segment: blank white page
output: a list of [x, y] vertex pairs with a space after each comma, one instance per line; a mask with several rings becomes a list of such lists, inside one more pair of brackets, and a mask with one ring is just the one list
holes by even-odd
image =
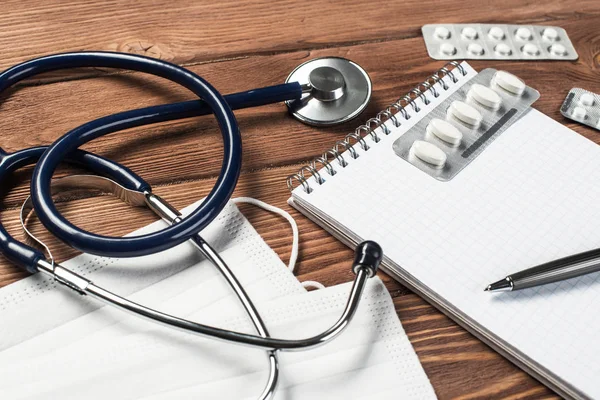
[[351, 172], [343, 171], [319, 185], [312, 182], [313, 191], [309, 195], [296, 188], [292, 197], [342, 231], [355, 242], [364, 239], [376, 240], [382, 245], [391, 272], [405, 281], [464, 324], [474, 327], [478, 333], [510, 351], [520, 362], [534, 368], [537, 372], [572, 396], [600, 398], [600, 386], [597, 379], [600, 374], [600, 274], [596, 273], [555, 284], [509, 293], [492, 294], [483, 290], [488, 284], [514, 272], [554, 259], [600, 246], [600, 189], [597, 175], [600, 170], [600, 147], [536, 110], [532, 110], [500, 136], [475, 160], [449, 182], [439, 182], [399, 157], [392, 151], [392, 143], [403, 131], [401, 127], [352, 162]]

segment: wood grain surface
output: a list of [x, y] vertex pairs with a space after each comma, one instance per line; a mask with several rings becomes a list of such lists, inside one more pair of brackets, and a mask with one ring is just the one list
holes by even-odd
[[[286, 204], [288, 196], [285, 178], [444, 64], [428, 57], [419, 29], [423, 24], [444, 22], [521, 23], [557, 25], [566, 29], [581, 58], [574, 62], [508, 62], [472, 61], [474, 68], [496, 67], [515, 73], [542, 93], [535, 107], [592, 140], [600, 142], [599, 132], [563, 119], [558, 109], [568, 90], [576, 85], [600, 93], [600, 4], [597, 0], [575, 1], [415, 1], [231, 1], [61, 1], [21, 0], [3, 2], [0, 23], [0, 69], [49, 53], [80, 50], [117, 50], [165, 59], [184, 65], [207, 79], [224, 94], [282, 82], [297, 64], [317, 56], [343, 56], [360, 64], [370, 73], [375, 91], [368, 110], [356, 120], [339, 127], [323, 129], [310, 128], [290, 119], [281, 103], [236, 112], [244, 140], [244, 165], [236, 195], [255, 197], [290, 211], [299, 223], [301, 238], [299, 280], [317, 280], [328, 286], [351, 280], [351, 251]], [[29, 80], [6, 92], [0, 100], [0, 146], [8, 151], [49, 143], [69, 130], [95, 118], [130, 109], [193, 98], [191, 94], [161, 80], [137, 73], [100, 69], [55, 72]], [[380, 274], [393, 297], [400, 318], [440, 399], [520, 398], [555, 398], [554, 394], [395, 281]], [[218, 176], [222, 146], [216, 125], [211, 116], [158, 124], [104, 137], [84, 147], [127, 165], [153, 185], [156, 192], [180, 208], [207, 194]], [[155, 220], [147, 210], [129, 208], [108, 197], [88, 197], [60, 203], [59, 207], [72, 222], [102, 234], [121, 235]], [[287, 223], [268, 213], [246, 206], [240, 207], [276, 253], [288, 258], [291, 235]], [[18, 209], [27, 194], [30, 169], [2, 184], [1, 221], [19, 238]], [[0, 263], [0, 286], [5, 286], [27, 275], [1, 258]], [[47, 237], [60, 261], [77, 253], [54, 240], [37, 223], [34, 230]], [[73, 170], [62, 169], [59, 175]]]

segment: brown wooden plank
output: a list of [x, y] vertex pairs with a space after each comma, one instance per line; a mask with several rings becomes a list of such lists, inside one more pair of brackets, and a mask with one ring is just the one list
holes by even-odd
[[[434, 387], [445, 388], [437, 393], [441, 399], [459, 398], [463, 399], [488, 398], [517, 398], [522, 399], [557, 398], [552, 392], [540, 385], [527, 374], [518, 370], [508, 361], [498, 354], [489, 350], [487, 346], [458, 326], [418, 296], [412, 294], [394, 298], [398, 314], [409, 337]], [[461, 374], [456, 373], [457, 369], [461, 369]]]
[[576, 9], [569, 8], [560, 0], [550, 0], [542, 3], [510, 0], [484, 6], [479, 1], [459, 2], [451, 0], [439, 0], [429, 6], [418, 0], [374, 2], [355, 0], [339, 2], [317, 1], [300, 2], [288, 0], [274, 2], [269, 0], [201, 2], [193, 0], [162, 2], [102, 1], [71, 1], [47, 2], [36, 0], [3, 2], [0, 29], [1, 69], [34, 57], [57, 52], [88, 50], [114, 50], [146, 55], [185, 64], [257, 54], [270, 54], [301, 49], [329, 48], [359, 42], [371, 42], [418, 36], [420, 27], [424, 24], [436, 22], [492, 22], [550, 23], [554, 20], [599, 14], [598, 3], [594, 0], [578, 1]]
[[[471, 62], [478, 69], [495, 66], [518, 74], [543, 95], [535, 107], [599, 143], [597, 131], [565, 121], [557, 110], [570, 87], [580, 86], [600, 93], [598, 70], [600, 4], [594, 0], [570, 2], [555, 0], [541, 3], [512, 0], [495, 4], [444, 0], [428, 5], [416, 0], [397, 2], [270, 2], [263, 0], [209, 4], [195, 1], [161, 2], [45, 2], [31, 0], [4, 2], [0, 28], [1, 69], [35, 56], [56, 52], [87, 49], [113, 49], [164, 58], [189, 66], [225, 93], [278, 83], [300, 62], [316, 56], [335, 55], [350, 58], [364, 66], [371, 75], [375, 91], [371, 106], [361, 119], [338, 128], [318, 130], [304, 126], [288, 118], [282, 106], [276, 105], [237, 112], [245, 144], [244, 172], [236, 193], [259, 198], [289, 210], [299, 222], [301, 235], [299, 280], [319, 280], [328, 286], [351, 280], [351, 251], [284, 203], [288, 196], [283, 179], [357, 125], [402, 94], [444, 63], [428, 59], [419, 30], [422, 24], [437, 22], [494, 22], [555, 24], [566, 28], [581, 57], [577, 62]], [[2, 146], [9, 150], [48, 143], [67, 130], [96, 117], [128, 109], [191, 98], [187, 93], [139, 74], [106, 74], [114, 71], [88, 71], [54, 75], [48, 84], [37, 87], [27, 85], [0, 99]], [[552, 393], [386, 275], [380, 274], [393, 297], [401, 320], [437, 392], [441, 399], [452, 398], [556, 398]], [[160, 193], [180, 208], [207, 194], [218, 170], [219, 139], [209, 118], [156, 125], [96, 141], [87, 148], [127, 164], [150, 181]], [[79, 199], [59, 206], [76, 223], [100, 233], [120, 235], [155, 220], [148, 211], [132, 210], [109, 197]], [[289, 256], [290, 234], [288, 224], [275, 216], [249, 206], [240, 206], [272, 248], [285, 259]], [[19, 175], [14, 189], [3, 204], [10, 209], [0, 214], [12, 233], [18, 231], [16, 205], [26, 195], [26, 173]], [[26, 275], [0, 258], [0, 287]], [[59, 259], [75, 256], [76, 252], [54, 242], [54, 249]], [[122, 215], [133, 216], [121, 223]], [[102, 75], [92, 80], [81, 77]], [[37, 223], [35, 231], [44, 232]]]
[[[329, 55], [349, 57], [365, 67], [370, 72], [375, 88], [372, 102], [368, 110], [358, 119], [335, 128], [319, 129], [302, 125], [288, 116], [283, 105], [271, 105], [237, 112], [244, 139], [244, 167], [247, 171], [309, 160], [329, 147], [337, 140], [410, 89], [445, 63], [428, 59], [421, 38], [416, 38], [307, 52], [286, 53], [268, 57], [256, 57], [191, 67], [194, 71], [204, 76], [225, 93], [281, 82], [293, 67], [308, 58]], [[175, 86], [136, 74], [127, 74], [80, 81], [72, 81], [19, 89], [0, 105], [3, 117], [0, 126], [4, 133], [1, 144], [7, 150], [12, 151], [25, 147], [47, 144], [68, 130], [92, 119], [131, 108], [193, 98]], [[221, 165], [217, 158], [220, 140], [214, 121], [208, 117], [139, 128], [96, 140], [85, 148], [125, 163], [154, 185], [216, 176]], [[593, 140], [599, 141], [597, 131], [564, 119], [559, 112], [560, 103], [574, 83], [600, 93], [600, 82], [596, 77], [595, 55], [598, 51], [596, 29], [597, 19], [585, 18], [564, 23], [581, 53], [578, 62], [494, 63], [482, 61], [471, 63], [478, 69], [492, 66], [516, 73], [542, 93], [535, 107]], [[15, 196], [22, 196], [27, 188], [23, 184], [5, 199], [5, 207], [13, 207]], [[385, 54], [385, 64], [372, 54]], [[243, 81], [233, 80], [230, 76], [243, 76]]]

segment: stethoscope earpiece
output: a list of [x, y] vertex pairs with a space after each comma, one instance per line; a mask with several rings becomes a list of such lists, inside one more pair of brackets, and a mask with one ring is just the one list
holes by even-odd
[[327, 126], [339, 124], [350, 120], [358, 116], [366, 107], [371, 97], [372, 89], [371, 81], [366, 71], [352, 61], [337, 57], [324, 57], [308, 61], [298, 66], [286, 79], [286, 83], [293, 82], [298, 82], [302, 85], [303, 94], [301, 99], [291, 100], [286, 102], [291, 114], [300, 121], [306, 124], [316, 126]]

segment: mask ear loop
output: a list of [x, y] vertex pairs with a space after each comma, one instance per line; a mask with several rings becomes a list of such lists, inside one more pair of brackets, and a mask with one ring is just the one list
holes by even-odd
[[[288, 264], [288, 268], [293, 274], [295, 270], [299, 251], [299, 231], [298, 226], [295, 220], [287, 211], [254, 198], [248, 197], [240, 197], [231, 199], [234, 204], [245, 203], [253, 205], [278, 215], [286, 219], [291, 226], [293, 235], [291, 252]], [[303, 281], [301, 284], [305, 288], [325, 289], [324, 285], [316, 281]]]
[[20, 211], [20, 222], [23, 229], [27, 237], [30, 242], [32, 241], [42, 246], [44, 251], [47, 255], [47, 259], [50, 260], [52, 270], [55, 281], [57, 276], [54, 274], [55, 266], [55, 260], [49, 247], [40, 239], [35, 236], [27, 227], [27, 223], [31, 214], [33, 210], [33, 204], [32, 206], [31, 196], [28, 196], [22, 205]]

